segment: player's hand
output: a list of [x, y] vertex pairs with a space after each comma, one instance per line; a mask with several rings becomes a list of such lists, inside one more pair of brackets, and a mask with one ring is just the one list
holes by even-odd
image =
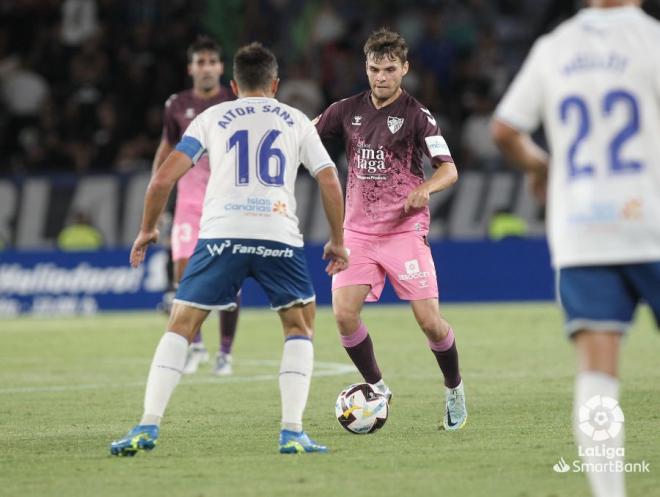
[[428, 205], [430, 197], [429, 189], [424, 185], [420, 185], [411, 192], [408, 196], [404, 205], [404, 212], [408, 213], [410, 209], [417, 209], [425, 207]]
[[145, 257], [147, 248], [149, 244], [158, 242], [159, 234], [158, 228], [151, 231], [140, 231], [132, 247], [130, 255], [130, 265], [135, 268], [141, 264]]
[[325, 244], [322, 259], [330, 261], [326, 267], [326, 272], [331, 276], [340, 272], [348, 267], [348, 263], [349, 255], [347, 250], [343, 244], [336, 244], [330, 241]]
[[542, 172], [528, 173], [527, 176], [529, 185], [533, 195], [536, 199], [541, 205], [545, 205], [547, 197], [547, 170]]

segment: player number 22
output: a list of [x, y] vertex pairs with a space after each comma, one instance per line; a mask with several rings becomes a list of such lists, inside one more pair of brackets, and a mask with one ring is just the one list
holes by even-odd
[[[281, 133], [279, 130], [271, 129], [266, 132], [262, 137], [258, 145], [256, 153], [256, 173], [258, 178], [261, 183], [267, 186], [282, 186], [284, 183], [284, 174], [286, 162], [284, 154], [281, 149], [273, 147], [273, 143]], [[236, 147], [236, 184], [239, 186], [248, 186], [250, 179], [249, 139], [247, 130], [238, 130], [229, 138], [227, 148], [228, 153], [232, 148]], [[271, 161], [275, 159], [275, 167], [271, 169]]]
[[[632, 173], [639, 172], [643, 166], [641, 162], [634, 160], [624, 160], [621, 156], [621, 149], [626, 142], [639, 132], [640, 127], [639, 106], [636, 97], [624, 90], [613, 90], [604, 95], [602, 102], [602, 112], [605, 118], [609, 117], [616, 106], [622, 106], [628, 109], [628, 119], [624, 126], [611, 140], [608, 146], [608, 165], [610, 173]], [[569, 179], [575, 179], [581, 177], [593, 176], [595, 171], [594, 165], [590, 163], [576, 164], [576, 157], [579, 145], [588, 137], [592, 126], [590, 114], [587, 104], [582, 97], [573, 95], [566, 98], [560, 103], [560, 118], [563, 123], [567, 123], [571, 112], [576, 113], [578, 120], [577, 133], [569, 148], [567, 159], [569, 167]]]

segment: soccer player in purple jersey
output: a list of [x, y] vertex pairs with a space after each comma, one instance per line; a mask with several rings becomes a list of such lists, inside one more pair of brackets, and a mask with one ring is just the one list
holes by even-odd
[[[369, 90], [332, 104], [315, 121], [321, 138], [344, 137], [349, 166], [346, 192], [345, 245], [350, 251], [350, 267], [333, 278], [333, 307], [343, 346], [365, 380], [390, 398], [392, 393], [384, 382], [375, 357], [372, 341], [360, 314], [364, 302], [378, 301], [387, 275], [400, 299], [410, 301], [414, 316], [425, 335], [444, 376], [445, 392], [445, 412], [442, 425], [447, 431], [463, 428], [467, 418], [464, 390], [459, 369], [458, 353], [452, 328], [440, 313], [435, 268], [427, 238], [430, 223], [429, 194], [449, 188], [457, 179], [457, 171], [447, 145], [431, 113], [401, 87], [402, 78], [408, 73], [407, 44], [399, 34], [382, 28], [372, 34], [364, 45]], [[425, 180], [422, 162], [423, 155], [430, 157], [436, 172]]]
[[[235, 98], [229, 89], [221, 85], [220, 78], [224, 69], [219, 45], [209, 37], [201, 36], [188, 47], [188, 72], [193, 81], [193, 88], [171, 95], [165, 104], [163, 134], [153, 162], [153, 170], [154, 174], [180, 140], [187, 127], [195, 117], [209, 107]], [[210, 172], [208, 158], [204, 158], [178, 181], [176, 203], [172, 229], [171, 243], [175, 286], [179, 282], [197, 243], [202, 206]], [[220, 330], [220, 349], [217, 355], [213, 373], [217, 375], [228, 375], [232, 373], [231, 350], [237, 326], [239, 312], [238, 308], [234, 311], [223, 310], [219, 312]], [[199, 331], [190, 346], [184, 370], [185, 375], [196, 373], [200, 363], [208, 362], [208, 353]]]

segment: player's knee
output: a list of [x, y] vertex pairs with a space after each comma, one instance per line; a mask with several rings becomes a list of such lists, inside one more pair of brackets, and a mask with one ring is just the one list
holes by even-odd
[[313, 337], [313, 329], [309, 326], [302, 322], [300, 323], [294, 323], [288, 324], [285, 328], [285, 337], [291, 337], [295, 336], [311, 338]]
[[351, 334], [356, 330], [359, 325], [360, 321], [359, 314], [341, 307], [333, 308], [335, 317], [340, 333], [343, 335]]
[[436, 316], [431, 315], [421, 317], [418, 321], [419, 326], [428, 338], [433, 341], [441, 341], [449, 334], [449, 326], [447, 322]]

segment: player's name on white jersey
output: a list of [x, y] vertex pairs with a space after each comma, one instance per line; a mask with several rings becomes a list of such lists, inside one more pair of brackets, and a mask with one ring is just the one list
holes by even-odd
[[630, 58], [624, 54], [615, 51], [611, 51], [605, 54], [581, 51], [575, 54], [562, 68], [562, 74], [565, 76], [570, 76], [590, 71], [599, 71], [619, 73], [623, 73], [629, 66]]
[[290, 127], [294, 126], [293, 116], [284, 108], [278, 105], [274, 106], [267, 104], [263, 104], [257, 106], [253, 105], [237, 106], [229, 110], [223, 114], [218, 122], [219, 126], [225, 129], [231, 124], [233, 120], [241, 116], [254, 115], [258, 113], [269, 113], [277, 115]]

